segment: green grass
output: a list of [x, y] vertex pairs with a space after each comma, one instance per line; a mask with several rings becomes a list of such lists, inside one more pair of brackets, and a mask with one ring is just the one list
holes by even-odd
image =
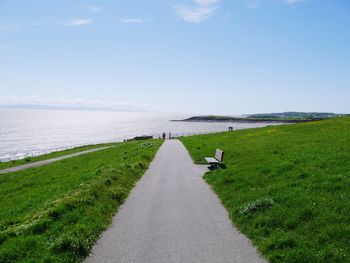
[[102, 231], [106, 229], [119, 206], [123, 203], [129, 192], [145, 171], [153, 158], [161, 143], [160, 139], [144, 142], [136, 141], [118, 144], [114, 147], [99, 151], [63, 160], [44, 166], [7, 174], [0, 175], [0, 262], [80, 262], [87, 255]]
[[83, 146], [65, 150], [61, 151], [58, 151], [47, 154], [42, 155], [35, 157], [28, 157], [24, 159], [16, 160], [5, 162], [0, 162], [0, 170], [8, 168], [26, 164], [35, 162], [49, 159], [65, 155], [83, 151], [91, 149], [98, 148], [106, 146], [112, 146], [117, 144], [115, 143], [108, 143], [106, 144], [100, 144]]
[[269, 261], [276, 262], [350, 262], [350, 117], [342, 117], [333, 119], [308, 123], [278, 126], [229, 132], [211, 135], [204, 135], [181, 138], [196, 163], [204, 163], [204, 157], [213, 155], [217, 147], [225, 151], [224, 166], [220, 169], [207, 173], [205, 179], [217, 194], [228, 211], [231, 219], [242, 232], [247, 235]]

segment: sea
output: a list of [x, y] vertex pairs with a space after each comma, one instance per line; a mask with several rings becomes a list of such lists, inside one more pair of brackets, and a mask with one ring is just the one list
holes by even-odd
[[186, 136], [194, 134], [207, 133], [223, 131], [227, 131], [230, 126], [235, 130], [258, 127], [262, 127], [273, 124], [269, 123], [242, 123], [198, 122], [175, 122], [170, 120], [178, 120], [190, 117], [190, 115], [182, 114], [159, 113], [149, 112], [116, 112], [98, 111], [54, 110], [22, 109], [0, 109], [0, 161], [5, 161], [24, 158], [27, 156], [36, 156], [59, 150], [62, 150], [84, 145], [112, 142], [117, 142], [143, 135], [150, 135], [156, 138], [160, 137], [163, 132], [170, 133], [174, 136]]

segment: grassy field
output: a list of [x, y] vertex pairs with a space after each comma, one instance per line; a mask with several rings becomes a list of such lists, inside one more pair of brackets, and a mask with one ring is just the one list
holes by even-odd
[[308, 123], [268, 127], [264, 128], [237, 131], [211, 135], [203, 135], [184, 138], [182, 140], [196, 163], [204, 163], [204, 157], [213, 156], [216, 148], [220, 148], [226, 152], [223, 168], [205, 174], [205, 179], [217, 194], [228, 211], [231, 219], [238, 228], [251, 239], [265, 257], [272, 262], [350, 262], [350, 117], [341, 117], [333, 119]]
[[40, 167], [2, 175], [0, 177], [0, 262], [80, 262], [88, 253], [102, 231], [106, 229], [115, 213], [137, 181], [142, 176], [161, 144], [159, 139], [145, 142], [136, 141], [118, 144], [114, 147], [100, 151], [71, 158]]
[[35, 162], [49, 159], [65, 155], [83, 151], [91, 149], [98, 148], [106, 146], [112, 146], [117, 144], [115, 143], [110, 143], [106, 144], [102, 144], [90, 145], [78, 147], [72, 148], [74, 149], [69, 149], [61, 151], [58, 151], [47, 154], [42, 155], [35, 157], [28, 157], [24, 159], [10, 161], [8, 162], [0, 162], [0, 169], [4, 169], [17, 166]]

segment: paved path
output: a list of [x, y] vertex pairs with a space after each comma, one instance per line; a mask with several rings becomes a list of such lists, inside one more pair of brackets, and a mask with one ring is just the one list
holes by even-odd
[[97, 262], [102, 263], [114, 262], [119, 263], [156, 263], [161, 262], [168, 263], [177, 262], [182, 263], [195, 262], [202, 263], [247, 262], [251, 263], [258, 262], [265, 262], [257, 253], [255, 249], [246, 238], [233, 228], [226, 211], [208, 185], [203, 181], [202, 176], [206, 170], [205, 166], [194, 165], [184, 146], [178, 140], [171, 140], [164, 143], [157, 154], [149, 169], [136, 186], [113, 220], [112, 226], [104, 233], [93, 249], [91, 256], [85, 260], [85, 263]]
[[14, 172], [22, 170], [29, 168], [37, 167], [45, 165], [50, 163], [69, 158], [81, 155], [98, 151], [112, 147], [113, 146], [106, 146], [104, 147], [96, 148], [79, 152], [66, 155], [58, 157], [40, 161], [35, 162], [22, 165], [14, 167], [4, 169], [0, 170], [0, 174], [6, 174], [4, 173]]

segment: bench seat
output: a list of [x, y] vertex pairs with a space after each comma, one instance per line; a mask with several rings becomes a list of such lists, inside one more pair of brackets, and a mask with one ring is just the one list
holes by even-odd
[[208, 164], [219, 164], [219, 161], [217, 159], [210, 157], [206, 157], [205, 160], [206, 160]]

